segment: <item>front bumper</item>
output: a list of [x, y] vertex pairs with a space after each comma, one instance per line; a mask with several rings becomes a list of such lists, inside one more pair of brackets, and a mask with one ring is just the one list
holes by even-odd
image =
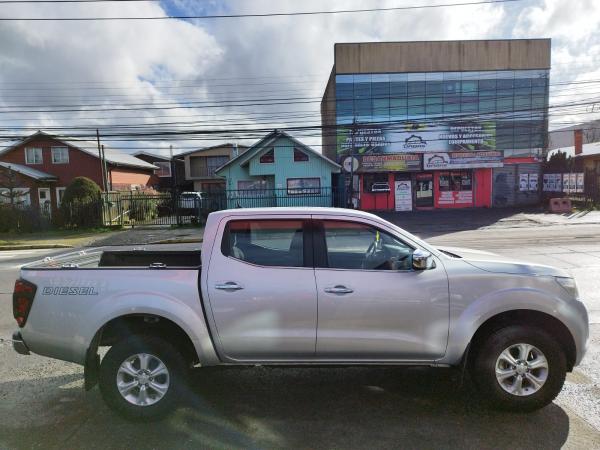
[[13, 349], [18, 353], [24, 355], [29, 355], [30, 353], [29, 349], [23, 340], [23, 339], [20, 332], [19, 331], [15, 331], [12, 336]]

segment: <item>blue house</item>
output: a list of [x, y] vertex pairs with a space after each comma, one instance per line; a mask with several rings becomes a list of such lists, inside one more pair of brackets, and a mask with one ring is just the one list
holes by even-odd
[[216, 170], [216, 175], [226, 178], [227, 208], [246, 207], [291, 206], [333, 206], [334, 198], [332, 186], [332, 174], [340, 172], [342, 167], [281, 130], [274, 130], [237, 157], [231, 160]]

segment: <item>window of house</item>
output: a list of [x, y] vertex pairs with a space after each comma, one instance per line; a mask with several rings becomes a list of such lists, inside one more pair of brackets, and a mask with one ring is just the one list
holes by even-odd
[[304, 265], [303, 220], [234, 220], [227, 224], [221, 247], [222, 253], [226, 256], [254, 264], [265, 266], [300, 267]]
[[18, 207], [27, 207], [31, 206], [30, 193], [30, 188], [13, 188], [12, 190], [7, 188], [0, 188], [0, 204], [12, 204]]
[[262, 163], [274, 163], [274, 149], [271, 149], [265, 153], [261, 156], [260, 157], [259, 162]]
[[237, 185], [237, 190], [263, 190], [268, 188], [267, 181], [265, 180], [238, 180]]
[[287, 181], [287, 195], [318, 195], [320, 192], [320, 178], [288, 178]]
[[40, 148], [26, 148], [25, 151], [25, 160], [26, 164], [42, 164], [43, 162], [42, 153], [42, 149]]
[[171, 177], [171, 163], [167, 161], [156, 161], [158, 162], [153, 162], [152, 164], [158, 167], [160, 168], [154, 172], [159, 177]]
[[66, 188], [67, 187], [57, 187], [56, 190], [56, 199], [57, 207], [60, 207], [61, 204], [63, 199]]
[[52, 163], [55, 164], [68, 164], [69, 162], [69, 158], [68, 147], [52, 147], [51, 150]]
[[327, 267], [339, 269], [370, 270], [410, 270], [412, 262], [410, 257], [414, 249], [392, 235], [368, 225], [354, 222], [338, 221], [324, 221], [323, 225], [327, 250]]
[[209, 156], [206, 161], [207, 165], [207, 172], [208, 176], [215, 176], [216, 170], [225, 164], [229, 161], [229, 156]]
[[308, 155], [301, 151], [295, 148], [294, 149], [294, 162], [304, 162], [309, 160], [309, 159]]

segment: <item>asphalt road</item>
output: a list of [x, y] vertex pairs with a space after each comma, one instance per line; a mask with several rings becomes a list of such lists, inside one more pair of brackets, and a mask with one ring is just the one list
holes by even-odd
[[[600, 226], [573, 226], [463, 231], [454, 233], [427, 232], [432, 243], [486, 249], [526, 260], [564, 267], [575, 275], [591, 316], [591, 345], [583, 364], [570, 374], [563, 391], [552, 405], [532, 414], [515, 414], [490, 411], [483, 406], [467, 380], [462, 384], [456, 372], [448, 369], [348, 368], [292, 368], [199, 369], [194, 373], [187, 404], [164, 422], [131, 424], [114, 415], [104, 404], [97, 389], [84, 393], [82, 367], [37, 356], [19, 356], [7, 345], [0, 344], [0, 448], [283, 448], [545, 448], [600, 448]], [[9, 337], [15, 326], [12, 317], [10, 296], [19, 265], [58, 251], [0, 252], [0, 337]]]

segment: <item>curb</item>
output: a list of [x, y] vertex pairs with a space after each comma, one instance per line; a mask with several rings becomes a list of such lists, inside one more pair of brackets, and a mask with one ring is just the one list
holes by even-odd
[[0, 251], [18, 250], [41, 249], [64, 249], [75, 248], [71, 245], [59, 244], [45, 244], [35, 245], [12, 245], [0, 246]]

